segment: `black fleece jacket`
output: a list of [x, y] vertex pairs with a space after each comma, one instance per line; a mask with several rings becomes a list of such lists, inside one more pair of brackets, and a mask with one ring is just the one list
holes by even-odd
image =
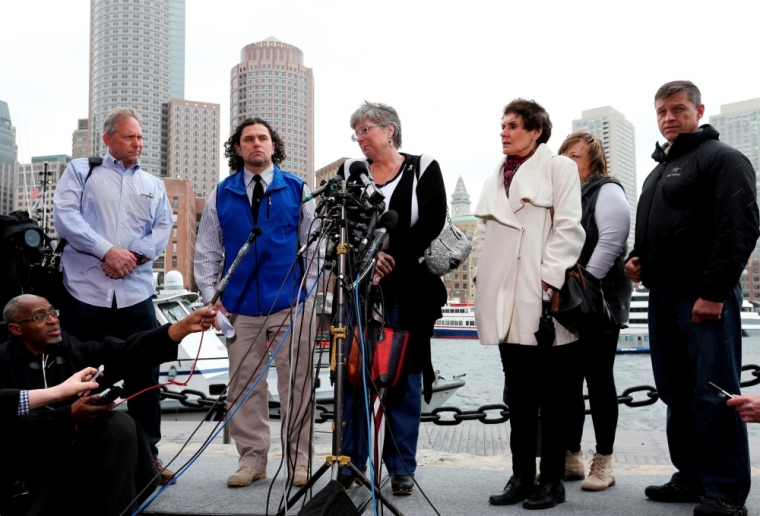
[[658, 144], [652, 156], [659, 164], [646, 178], [638, 204], [634, 248], [628, 258], [639, 257], [642, 268], [642, 281], [649, 289], [690, 290], [697, 289], [699, 297], [709, 301], [722, 302], [735, 287], [760, 234], [760, 220], [757, 207], [755, 173], [750, 161], [737, 150], [718, 140], [719, 134], [712, 126], [705, 124], [697, 132], [680, 134], [668, 152]]

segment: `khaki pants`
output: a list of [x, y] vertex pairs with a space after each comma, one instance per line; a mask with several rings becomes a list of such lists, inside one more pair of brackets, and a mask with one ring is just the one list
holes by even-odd
[[[283, 453], [286, 457], [290, 471], [301, 465], [306, 466], [312, 447], [310, 430], [313, 422], [313, 407], [309, 403], [313, 385], [313, 347], [315, 331], [313, 313], [313, 298], [309, 298], [304, 304], [303, 309], [294, 322], [274, 360], [278, 376], [277, 386], [281, 404]], [[264, 369], [269, 360], [266, 344], [268, 335], [273, 353], [291, 323], [291, 309], [285, 309], [266, 318], [231, 314], [231, 321], [237, 335], [228, 340], [230, 375], [234, 373], [242, 362], [240, 369], [229, 385], [227, 407], [228, 411], [233, 410], [232, 402], [240, 393], [242, 398]], [[266, 379], [268, 371], [264, 370], [263, 377], [229, 423], [231, 436], [235, 441], [240, 458], [239, 465], [265, 472], [270, 442], [270, 436]], [[292, 382], [293, 411], [289, 411], [291, 368], [291, 344], [293, 361]], [[290, 432], [286, 437], [285, 414]]]

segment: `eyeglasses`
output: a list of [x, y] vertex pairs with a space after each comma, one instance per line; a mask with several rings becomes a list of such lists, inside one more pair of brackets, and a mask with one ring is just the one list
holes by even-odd
[[366, 136], [371, 128], [378, 127], [384, 127], [381, 125], [369, 125], [363, 127], [356, 131], [354, 133], [351, 137], [352, 141], [356, 142], [357, 141], [359, 137]]
[[56, 309], [43, 314], [39, 314], [32, 317], [14, 322], [17, 324], [33, 321], [36, 323], [40, 323], [46, 321], [51, 316], [57, 318], [59, 317], [60, 311]]

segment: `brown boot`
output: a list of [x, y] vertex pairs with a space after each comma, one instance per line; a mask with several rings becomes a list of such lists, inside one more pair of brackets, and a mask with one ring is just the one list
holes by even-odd
[[585, 478], [584, 457], [582, 451], [572, 452], [566, 450], [564, 480], [582, 480]]
[[615, 484], [612, 455], [602, 455], [596, 452], [591, 462], [589, 476], [584, 481], [581, 486], [582, 490], [598, 491], [602, 491]]

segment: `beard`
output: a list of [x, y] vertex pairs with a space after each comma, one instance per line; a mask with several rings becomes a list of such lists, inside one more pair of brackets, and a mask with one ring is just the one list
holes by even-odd
[[246, 159], [244, 161], [246, 165], [252, 168], [258, 168], [262, 167], [267, 166], [271, 163], [271, 157], [260, 157], [260, 155], [253, 155], [255, 156], [250, 156]]

